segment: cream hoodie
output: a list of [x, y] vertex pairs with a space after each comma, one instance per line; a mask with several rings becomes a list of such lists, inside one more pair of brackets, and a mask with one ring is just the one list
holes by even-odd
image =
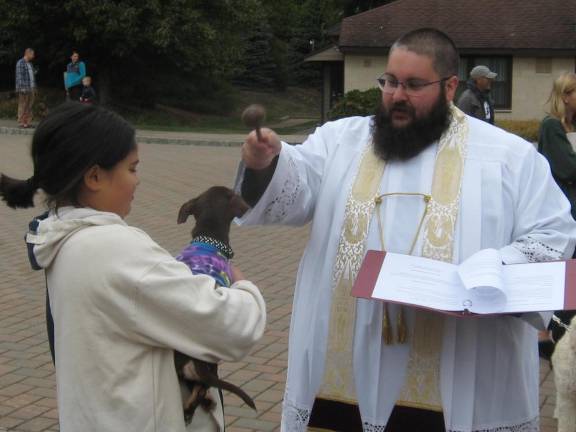
[[[141, 230], [129, 226], [117, 215], [93, 210], [67, 207], [39, 222], [37, 229], [27, 235], [35, 261], [46, 270], [55, 335], [56, 372], [60, 426], [62, 432], [185, 432], [180, 392], [174, 366], [173, 349], [195, 358], [211, 362], [238, 360], [246, 355], [263, 334], [266, 317], [264, 300], [256, 287], [248, 281], [240, 281], [227, 288], [217, 287], [211, 277], [192, 274], [186, 265], [176, 260]], [[196, 414], [192, 430], [219, 430], [215, 423]]]

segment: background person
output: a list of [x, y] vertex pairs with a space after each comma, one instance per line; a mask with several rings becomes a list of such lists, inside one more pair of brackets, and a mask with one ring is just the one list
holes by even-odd
[[70, 57], [71, 61], [66, 67], [65, 82], [65, 86], [68, 97], [71, 101], [79, 101], [82, 90], [82, 80], [86, 75], [86, 67], [84, 62], [80, 61], [80, 57], [78, 51], [74, 51]]
[[492, 83], [497, 74], [493, 72], [486, 66], [482, 65], [478, 65], [471, 70], [470, 74], [470, 78], [467, 83], [467, 89], [463, 92], [458, 100], [457, 105], [461, 110], [467, 114], [494, 125], [494, 107], [489, 94]]
[[96, 103], [96, 94], [94, 89], [92, 86], [92, 80], [90, 76], [87, 76], [82, 79], [82, 91], [79, 99], [81, 103], [92, 104]]
[[[549, 162], [553, 177], [570, 202], [572, 215], [576, 219], [576, 153], [567, 135], [576, 132], [576, 74], [571, 72], [562, 73], [554, 82], [551, 93], [548, 100], [549, 106], [548, 114], [541, 123], [539, 132], [538, 151], [544, 155]], [[565, 326], [569, 325], [571, 319], [576, 313], [575, 311], [556, 311], [549, 327], [551, 334], [552, 340], [540, 342], [540, 350], [542, 357], [549, 359], [554, 349], [554, 344], [565, 334]]]
[[27, 48], [24, 53], [24, 56], [16, 63], [15, 90], [18, 95], [18, 110], [17, 119], [19, 127], [26, 128], [30, 127], [33, 116], [32, 112], [36, 89], [35, 72], [31, 63], [35, 56], [35, 51], [31, 48]]

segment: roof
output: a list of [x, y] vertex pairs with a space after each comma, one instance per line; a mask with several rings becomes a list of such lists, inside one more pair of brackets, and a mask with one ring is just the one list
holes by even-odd
[[344, 60], [344, 58], [338, 47], [334, 45], [329, 46], [313, 53], [304, 59], [305, 62], [327, 62], [331, 61], [340, 62]]
[[343, 19], [338, 46], [345, 52], [357, 49], [380, 50], [387, 50], [398, 37], [411, 30], [423, 27], [433, 27], [445, 32], [453, 39], [460, 52], [489, 50], [506, 52], [556, 50], [576, 55], [576, 1], [556, 0], [398, 0], [392, 3]]

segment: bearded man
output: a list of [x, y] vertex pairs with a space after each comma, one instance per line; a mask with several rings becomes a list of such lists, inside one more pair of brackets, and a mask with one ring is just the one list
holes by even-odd
[[254, 207], [238, 222], [242, 224], [281, 224], [300, 225], [312, 222], [310, 238], [298, 271], [289, 341], [288, 375], [282, 415], [282, 431], [304, 431], [307, 427], [339, 431], [433, 431], [474, 432], [539, 431], [537, 329], [545, 329], [550, 314], [534, 314], [455, 317], [429, 311], [351, 297], [350, 290], [367, 249], [376, 249], [458, 263], [485, 247], [499, 249], [505, 264], [570, 259], [576, 242], [576, 224], [570, 215], [570, 205], [552, 179], [548, 165], [529, 142], [462, 113], [452, 103], [458, 83], [458, 53], [451, 39], [435, 29], [420, 29], [402, 36], [391, 48], [385, 72], [378, 80], [383, 102], [374, 117], [352, 117], [323, 125], [299, 147], [280, 142], [274, 131], [263, 129], [260, 141], [253, 131], [244, 142], [237, 188]]

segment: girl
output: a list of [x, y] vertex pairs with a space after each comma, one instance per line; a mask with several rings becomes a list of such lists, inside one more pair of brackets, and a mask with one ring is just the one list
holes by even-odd
[[[557, 183], [571, 203], [572, 216], [576, 219], [576, 154], [567, 135], [575, 132], [576, 118], [576, 73], [562, 73], [554, 82], [548, 102], [550, 106], [549, 114], [541, 123], [539, 136], [538, 149], [548, 160], [553, 176]], [[565, 331], [566, 327], [575, 313], [574, 311], [556, 311], [549, 327], [553, 341], [546, 340], [541, 341], [539, 345], [541, 356], [549, 359], [554, 348], [554, 343], [558, 341]]]
[[[31, 153], [34, 166], [34, 175], [26, 181], [15, 180], [4, 175], [0, 176], [0, 196], [13, 208], [32, 206], [35, 192], [41, 188], [46, 195], [49, 213], [31, 223], [27, 240], [32, 266], [45, 269], [51, 309], [54, 317], [55, 358], [60, 428], [61, 432], [113, 432], [124, 431], [145, 432], [160, 431], [183, 432], [185, 428], [181, 399], [174, 364], [174, 350], [205, 361], [236, 360], [242, 358], [263, 334], [265, 323], [265, 303], [257, 288], [236, 270], [231, 289], [218, 288], [211, 277], [192, 274], [186, 265], [176, 260], [142, 231], [125, 223], [139, 181], [137, 176], [138, 154], [133, 128], [117, 115], [96, 106], [68, 103], [54, 110], [38, 127], [33, 137]], [[219, 406], [210, 416], [198, 409], [191, 430], [215, 431], [222, 428], [222, 412]]]

